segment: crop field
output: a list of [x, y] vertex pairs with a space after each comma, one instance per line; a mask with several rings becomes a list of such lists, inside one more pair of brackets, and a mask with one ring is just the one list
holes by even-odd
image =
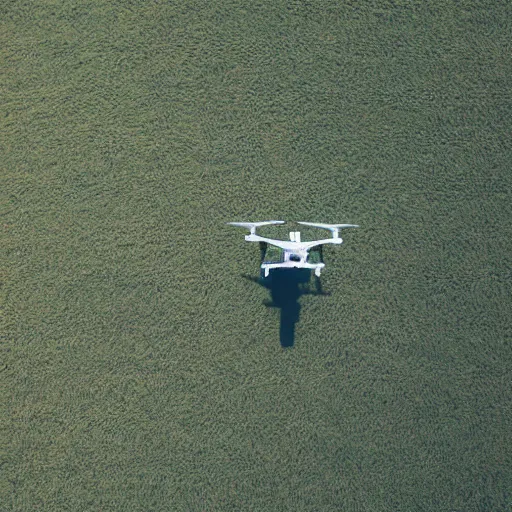
[[[0, 7], [2, 250], [2, 470], [0, 474], [0, 511], [178, 511], [459, 512], [512, 510], [512, 140], [512, 8], [510, 2], [466, 0], [299, 1], [107, 0], [5, 0]], [[283, 219], [287, 224], [263, 228], [259, 234], [278, 238], [300, 228], [302, 240], [323, 238], [327, 231], [299, 226], [293, 221], [360, 224], [360, 229], [343, 230], [344, 245], [324, 247], [325, 268], [319, 282], [306, 271], [273, 272], [267, 280], [260, 279], [260, 247], [244, 242], [245, 231], [226, 222]]]

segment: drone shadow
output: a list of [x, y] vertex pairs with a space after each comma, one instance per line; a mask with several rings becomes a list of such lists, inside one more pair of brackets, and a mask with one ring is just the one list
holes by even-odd
[[299, 320], [301, 307], [299, 300], [302, 295], [330, 295], [330, 293], [323, 291], [320, 278], [315, 275], [315, 286], [312, 290], [310, 286], [311, 276], [311, 269], [282, 269], [278, 268], [270, 271], [269, 276], [265, 278], [262, 270], [259, 278], [242, 274], [244, 278], [254, 282], [264, 287], [270, 291], [271, 297], [271, 301], [264, 301], [263, 304], [270, 308], [278, 308], [281, 310], [280, 319], [280, 343], [283, 348], [293, 347], [295, 340], [295, 325]]

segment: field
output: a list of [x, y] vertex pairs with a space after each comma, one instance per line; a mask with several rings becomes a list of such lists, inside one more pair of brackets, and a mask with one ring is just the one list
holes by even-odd
[[[0, 7], [2, 112], [0, 116], [3, 264], [2, 448], [1, 511], [408, 511], [512, 511], [511, 377], [512, 245], [512, 9], [508, 2], [454, 1], [203, 1], [7, 0]], [[325, 248], [320, 295], [312, 277], [274, 275], [272, 283], [259, 281], [259, 245], [244, 242], [242, 229], [226, 226], [227, 221], [287, 220], [287, 225], [262, 229], [261, 234], [285, 238], [297, 221], [355, 223], [361, 228], [343, 231], [344, 245]], [[314, 228], [301, 230], [303, 241], [325, 235]]]

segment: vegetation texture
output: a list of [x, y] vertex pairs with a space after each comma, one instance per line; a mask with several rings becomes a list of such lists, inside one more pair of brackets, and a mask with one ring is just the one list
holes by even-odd
[[[4, 0], [0, 8], [2, 114], [0, 120], [3, 207], [4, 331], [2, 414], [4, 448], [0, 508], [7, 511], [499, 511], [512, 509], [511, 405], [512, 179], [511, 2], [465, 0], [323, 1], [208, 1]], [[244, 243], [243, 230], [224, 225], [229, 221], [270, 219], [357, 223], [362, 228], [345, 232], [343, 247], [325, 247], [321, 294], [307, 293], [307, 283], [290, 283], [278, 276], [272, 285], [259, 281], [259, 245]], [[285, 237], [296, 223], [265, 229], [262, 234]], [[301, 229], [303, 240], [324, 234], [317, 230]]]

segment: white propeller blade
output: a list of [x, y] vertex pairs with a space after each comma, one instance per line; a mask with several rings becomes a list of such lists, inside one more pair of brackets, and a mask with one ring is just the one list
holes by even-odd
[[338, 238], [339, 230], [346, 228], [355, 228], [359, 227], [358, 225], [346, 224], [326, 224], [320, 223], [302, 222], [298, 222], [299, 224], [326, 229], [330, 230], [334, 238]]
[[346, 224], [324, 224], [320, 223], [302, 222], [297, 222], [300, 224], [305, 225], [322, 228], [330, 230], [348, 228], [356, 228], [360, 226], [358, 225]]
[[228, 222], [227, 224], [235, 226], [242, 227], [249, 229], [251, 234], [255, 234], [255, 232], [256, 228], [261, 226], [268, 225], [282, 224], [286, 221], [282, 221], [272, 220], [273, 221], [251, 222]]

